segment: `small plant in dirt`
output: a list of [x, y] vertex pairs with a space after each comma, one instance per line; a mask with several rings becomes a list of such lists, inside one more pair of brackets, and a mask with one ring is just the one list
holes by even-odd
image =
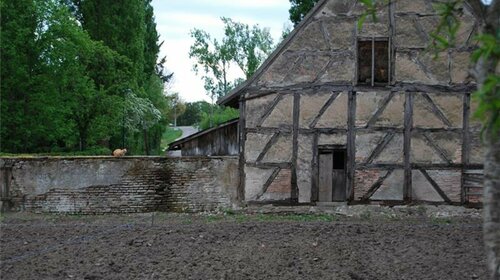
[[306, 222], [313, 222], [317, 221], [330, 222], [335, 221], [335, 216], [326, 214], [281, 214], [283, 215], [277, 214], [258, 214], [256, 217], [258, 221], [283, 221]]
[[361, 211], [360, 217], [362, 220], [366, 220], [366, 221], [370, 220], [372, 215], [371, 211], [367, 210], [366, 210], [362, 212]]
[[431, 217], [430, 220], [432, 224], [442, 225], [445, 224], [452, 224], [453, 222], [453, 220], [451, 218], [447, 217]]

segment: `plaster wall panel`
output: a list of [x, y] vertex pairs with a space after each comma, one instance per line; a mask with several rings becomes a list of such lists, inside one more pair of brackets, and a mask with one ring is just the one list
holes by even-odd
[[274, 171], [273, 169], [265, 169], [245, 166], [244, 171], [246, 175], [245, 178], [245, 201], [254, 201], [259, 200], [263, 193], [263, 188], [266, 182]]
[[292, 157], [292, 134], [279, 135], [276, 143], [272, 145], [263, 158], [262, 162], [269, 163], [277, 163], [290, 162]]
[[403, 127], [404, 123], [404, 113], [405, 95], [401, 93], [396, 93], [393, 97], [389, 102], [386, 107], [382, 113], [375, 122], [375, 126], [390, 127]]
[[446, 162], [433, 147], [430, 146], [425, 138], [421, 135], [416, 135], [412, 135], [411, 141], [410, 158], [411, 163], [430, 164], [442, 164], [446, 163]]
[[421, 128], [443, 128], [448, 126], [434, 113], [433, 105], [425, 98], [424, 98], [422, 94], [418, 93], [414, 95], [413, 120], [413, 126]]
[[319, 134], [318, 145], [346, 145], [347, 143], [347, 135], [345, 134], [340, 133], [337, 133], [333, 134]]
[[341, 18], [343, 19], [336, 19], [324, 20], [323, 23], [324, 29], [327, 36], [329, 45], [332, 50], [354, 50], [356, 37], [355, 38], [357, 22], [355, 18], [351, 18], [347, 19]]
[[423, 29], [419, 22], [419, 17], [412, 15], [402, 15], [395, 17], [395, 32], [394, 43], [397, 48], [426, 48], [428, 41], [427, 35], [420, 31]]
[[450, 80], [449, 64], [449, 60], [447, 52], [438, 53], [437, 58], [434, 53], [427, 51], [423, 50], [418, 52], [417, 58], [421, 68], [425, 71], [427, 76], [431, 77], [433, 83], [443, 85], [449, 84]]
[[460, 23], [460, 25], [456, 35], [456, 45], [460, 47], [469, 46], [470, 46], [473, 39], [472, 39], [475, 34], [475, 21], [473, 16], [469, 9], [465, 8], [464, 10], [463, 8], [463, 14], [459, 17]]
[[347, 124], [348, 106], [347, 107], [348, 100], [348, 96], [346, 92], [341, 92], [337, 97], [324, 113], [317, 123], [315, 127], [318, 128], [346, 128]]
[[396, 82], [416, 83], [419, 82], [429, 84], [437, 84], [422, 68], [418, 63], [419, 63], [415, 55], [410, 52], [406, 52], [396, 51], [395, 66], [395, 76]]
[[469, 130], [470, 135], [469, 154], [469, 163], [474, 164], [483, 164], [484, 162], [484, 156], [486, 151], [482, 142], [481, 137], [481, 131], [480, 127], [476, 127]]
[[289, 51], [309, 51], [328, 50], [329, 47], [325, 39], [325, 35], [320, 21], [314, 21], [310, 23], [295, 36], [290, 44], [288, 48]]
[[263, 193], [260, 199], [262, 201], [278, 201], [289, 200], [291, 196], [291, 169], [281, 169], [277, 175], [267, 189], [265, 193]]
[[402, 133], [397, 133], [385, 147], [382, 151], [373, 161], [373, 163], [388, 164], [403, 164], [403, 144], [404, 138]]
[[469, 136], [470, 140], [469, 153], [469, 159], [470, 163], [475, 164], [484, 164], [484, 159], [485, 149], [481, 139], [481, 130], [482, 125], [480, 121], [474, 116], [474, 112], [476, 112], [478, 107], [478, 103], [471, 98], [470, 106], [469, 127]]
[[249, 133], [247, 133], [245, 143], [246, 146], [245, 151], [245, 161], [248, 162], [255, 162], [258, 157], [263, 150], [267, 142], [271, 139], [272, 135], [272, 134]]
[[421, 172], [420, 170], [412, 170], [412, 200], [420, 201], [443, 202], [443, 199]]
[[346, 15], [350, 14], [352, 8], [354, 7], [355, 1], [347, 0], [335, 0], [333, 1], [328, 1], [324, 6], [320, 12], [314, 17], [317, 18], [329, 18], [334, 17], [338, 15]]
[[395, 8], [395, 12], [398, 13], [405, 13], [426, 14], [435, 14], [434, 10], [430, 1], [426, 1], [404, 0], [399, 0], [394, 2]]
[[376, 112], [381, 105], [383, 101], [391, 93], [387, 92], [357, 92], [356, 95], [356, 123], [355, 123], [357, 127], [362, 127], [366, 126], [368, 122], [371, 118]]
[[372, 153], [374, 149], [378, 146], [379, 143], [386, 134], [385, 132], [381, 132], [377, 131], [378, 132], [357, 132], [355, 140], [356, 146], [356, 163], [364, 163]]
[[289, 72], [285, 77], [283, 81], [285, 85], [291, 85], [301, 83], [310, 83], [316, 80], [318, 76], [328, 64], [331, 59], [329, 55], [324, 54], [320, 54], [310, 53], [311, 54], [306, 54], [301, 57], [294, 67], [291, 68]]
[[370, 199], [375, 200], [403, 200], [404, 173], [404, 169], [395, 169], [384, 181], [378, 190], [372, 195]]
[[300, 56], [287, 54], [288, 53], [282, 53], [277, 57], [269, 67], [263, 73], [252, 85], [257, 86], [280, 86], [285, 85], [284, 80], [288, 73], [300, 59]]
[[293, 125], [293, 95], [289, 94], [283, 96], [283, 97], [276, 106], [275, 106], [270, 115], [269, 114], [262, 124], [262, 127], [279, 127], [282, 125]]
[[462, 153], [462, 134], [459, 132], [444, 131], [446, 132], [428, 132], [427, 134], [430, 139], [446, 156], [451, 162], [456, 163], [461, 163]]
[[346, 52], [331, 54], [329, 63], [317, 74], [319, 74], [318, 79], [321, 82], [339, 83], [342, 84], [351, 83], [354, 78], [355, 74], [355, 59], [353, 51], [344, 51]]
[[470, 57], [471, 53], [467, 51], [452, 51], [450, 55], [450, 66], [451, 82], [456, 84], [461, 83], [473, 82], [473, 77], [469, 74], [470, 64]]
[[385, 176], [388, 171], [379, 169], [365, 169], [361, 170], [356, 170], [354, 177], [354, 200], [359, 200], [363, 198], [379, 178]]
[[261, 118], [265, 113], [266, 109], [271, 105], [277, 94], [272, 94], [264, 96], [258, 98], [252, 99], [246, 101], [246, 128], [255, 128], [259, 122]]
[[461, 170], [427, 170], [428, 175], [435, 181], [440, 188], [452, 202], [461, 202]]
[[318, 115], [319, 111], [331, 96], [333, 94], [330, 92], [325, 92], [319, 92], [312, 94], [302, 95], [300, 99], [300, 105], [299, 128], [308, 128], [311, 123], [315, 118]]
[[311, 196], [312, 176], [313, 144], [313, 135], [299, 135], [298, 140], [298, 156], [296, 170], [297, 174], [298, 194], [298, 198], [300, 203], [305, 203], [310, 202]]
[[451, 127], [458, 128], [463, 128], [463, 94], [454, 93], [448, 94], [438, 94], [428, 93], [428, 94], [436, 105], [443, 113], [447, 119], [451, 123]]

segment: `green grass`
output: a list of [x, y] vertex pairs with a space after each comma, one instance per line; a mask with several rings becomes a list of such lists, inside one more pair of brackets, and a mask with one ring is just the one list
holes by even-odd
[[319, 222], [331, 222], [336, 220], [336, 217], [334, 215], [324, 214], [253, 214], [236, 213], [232, 214], [221, 214], [209, 215], [205, 218], [205, 222], [211, 223], [224, 221], [241, 223], [248, 222]]
[[164, 152], [168, 147], [168, 145], [174, 141], [182, 135], [182, 131], [179, 129], [174, 128], [170, 127], [167, 127], [167, 128], [163, 134], [162, 136], [161, 143], [161, 148]]

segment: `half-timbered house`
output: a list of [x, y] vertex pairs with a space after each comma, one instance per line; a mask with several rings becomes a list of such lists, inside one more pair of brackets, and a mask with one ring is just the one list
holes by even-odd
[[474, 47], [472, 38], [477, 28], [475, 17], [465, 4], [455, 47], [438, 54], [437, 59], [427, 48], [432, 39], [430, 35], [440, 21], [431, 0], [398, 0], [377, 8], [377, 21], [366, 20], [359, 30], [356, 23], [365, 9], [357, 0], [323, 0], [318, 3], [308, 15], [283, 42], [251, 78], [220, 100], [221, 104], [240, 108], [239, 132], [240, 160], [240, 199], [249, 202], [284, 202], [311, 203], [339, 201], [401, 203], [416, 201], [443, 203], [477, 202], [482, 171], [482, 156], [479, 137], [480, 125], [471, 118], [474, 107], [470, 97], [476, 86], [468, 74], [470, 54]]

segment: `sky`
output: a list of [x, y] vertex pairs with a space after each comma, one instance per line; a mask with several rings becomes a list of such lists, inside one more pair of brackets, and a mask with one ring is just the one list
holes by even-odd
[[[220, 39], [223, 35], [223, 24], [220, 17], [229, 17], [236, 21], [252, 25], [257, 24], [261, 27], [268, 27], [275, 42], [281, 37], [281, 33], [285, 24], [292, 24], [288, 21], [290, 4], [288, 0], [157, 0], [153, 0], [152, 4], [154, 8], [157, 27], [160, 37], [160, 42], [164, 41], [160, 53], [160, 57], [167, 56], [166, 68], [174, 74], [174, 79], [167, 89], [167, 92], [178, 92], [182, 99], [187, 102], [192, 102], [202, 100], [210, 101], [203, 87], [203, 83], [200, 76], [198, 76], [192, 71], [194, 60], [190, 59], [188, 54], [190, 46], [194, 41], [190, 36], [190, 31], [195, 28], [203, 29], [216, 38]], [[240, 77], [244, 77], [243, 73], [236, 67], [231, 67], [229, 76], [231, 80]]]

